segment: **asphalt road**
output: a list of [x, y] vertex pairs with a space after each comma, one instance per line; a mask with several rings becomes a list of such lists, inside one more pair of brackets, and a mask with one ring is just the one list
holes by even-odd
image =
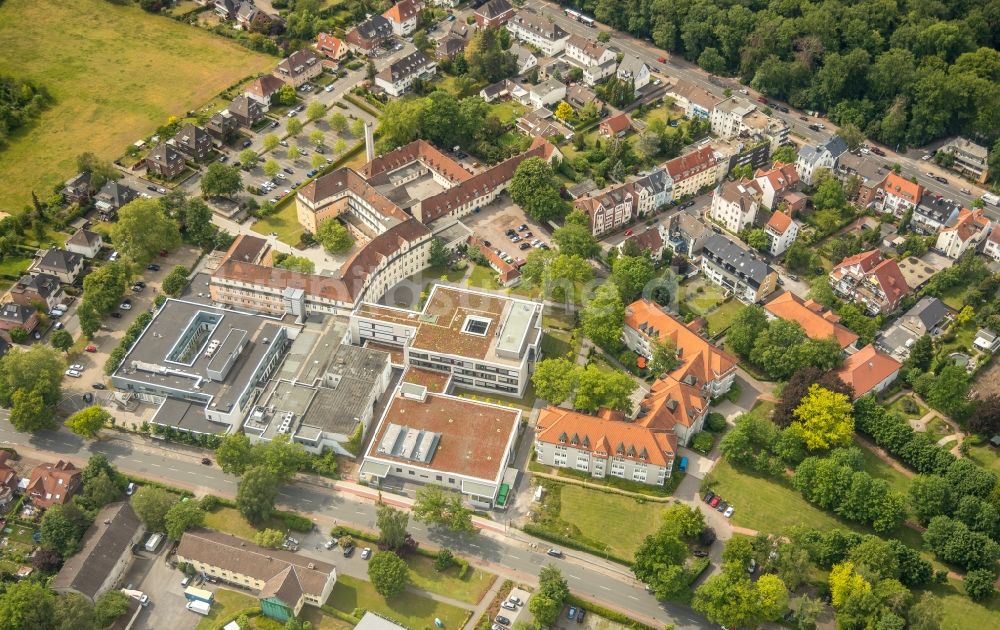
[[[657, 602], [623, 569], [620, 575], [612, 575], [589, 565], [587, 555], [571, 552], [562, 560], [546, 556], [544, 542], [531, 549], [527, 543], [487, 535], [457, 536], [449, 532], [430, 530], [420, 523], [411, 522], [410, 532], [416, 540], [436, 546], [446, 546], [464, 555], [524, 579], [534, 579], [541, 565], [550, 562], [560, 567], [574, 592], [659, 622], [675, 624], [678, 629], [710, 628], [710, 624], [687, 607], [678, 604]], [[169, 454], [155, 446], [146, 446], [119, 439], [112, 439], [89, 443], [64, 430], [29, 435], [14, 431], [4, 410], [0, 415], [0, 444], [43, 451], [53, 458], [71, 457], [81, 462], [94, 453], [102, 453], [122, 472], [192, 490], [199, 494], [212, 493], [228, 497], [236, 495], [237, 479], [216, 467], [199, 464], [199, 458]], [[278, 505], [309, 514], [324, 531], [334, 523], [375, 530], [375, 505], [348, 494], [306, 483], [292, 483], [281, 487]]]

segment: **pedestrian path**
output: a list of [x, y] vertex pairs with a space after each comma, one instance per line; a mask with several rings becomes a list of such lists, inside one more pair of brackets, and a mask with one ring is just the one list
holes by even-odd
[[504, 580], [498, 577], [488, 591], [475, 608], [471, 616], [465, 626], [463, 630], [474, 630], [478, 621], [488, 609], [502, 588]]

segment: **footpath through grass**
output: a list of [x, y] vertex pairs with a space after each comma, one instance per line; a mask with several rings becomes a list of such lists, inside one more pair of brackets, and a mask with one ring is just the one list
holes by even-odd
[[0, 7], [0, 73], [39, 83], [55, 100], [29, 128], [14, 135], [0, 154], [0, 169], [5, 183], [0, 188], [0, 209], [18, 209], [29, 202], [32, 189], [44, 199], [53, 186], [69, 178], [75, 171], [75, 157], [88, 150], [105, 159], [118, 158], [128, 146], [167, 122], [168, 118], [199, 108], [217, 94], [241, 79], [274, 68], [277, 59], [250, 51], [233, 42], [196, 27], [144, 12], [134, 4], [123, 6], [102, 0], [5, 0]]
[[415, 587], [475, 605], [483, 598], [496, 578], [494, 574], [472, 567], [468, 570], [463, 578], [458, 577], [459, 567], [452, 567], [441, 573], [434, 568], [434, 561], [426, 557], [416, 555], [407, 559], [410, 570], [411, 582]]
[[326, 605], [349, 614], [359, 607], [378, 614], [410, 628], [434, 627], [435, 618], [442, 620], [444, 630], [456, 630], [462, 628], [470, 611], [468, 611], [409, 592], [404, 592], [389, 602], [376, 592], [371, 583], [349, 576], [341, 574]]

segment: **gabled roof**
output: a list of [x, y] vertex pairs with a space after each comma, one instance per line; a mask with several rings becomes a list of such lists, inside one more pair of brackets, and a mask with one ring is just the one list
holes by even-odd
[[780, 211], [775, 211], [771, 216], [767, 222], [766, 227], [773, 231], [775, 234], [782, 235], [790, 228], [794, 221], [786, 214]]
[[831, 270], [830, 276], [837, 280], [841, 279], [848, 271], [850, 267], [859, 266], [861, 273], [868, 273], [883, 259], [880, 251], [876, 249], [850, 256], [844, 259]]
[[8, 302], [0, 305], [0, 321], [9, 322], [13, 324], [22, 325], [27, 324], [36, 311], [34, 307], [27, 305], [18, 304], [13, 302]]
[[690, 428], [708, 409], [708, 401], [701, 396], [698, 388], [682, 383], [671, 377], [667, 376], [654, 382], [649, 393], [642, 400], [636, 423], [648, 428], [656, 430], [673, 431], [677, 423]]
[[419, 6], [412, 0], [401, 0], [381, 14], [390, 21], [400, 24], [413, 18], [419, 13]]
[[893, 172], [890, 172], [883, 183], [881, 188], [886, 192], [902, 198], [914, 204], [918, 203], [923, 195], [923, 189], [921, 185], [908, 180]]
[[751, 181], [746, 179], [742, 179], [738, 181], [726, 181], [721, 184], [717, 193], [721, 199], [730, 204], [738, 205], [742, 213], [749, 212], [756, 202], [756, 196], [757, 190], [751, 186]]
[[408, 77], [423, 73], [432, 62], [423, 52], [417, 50], [391, 64], [378, 73], [377, 77], [387, 82], [394, 83]]
[[549, 41], [554, 41], [570, 37], [568, 32], [567, 32], [554, 22], [550, 22], [539, 15], [523, 12], [514, 15], [508, 23], [508, 26], [512, 25], [532, 32], [538, 36]]
[[618, 75], [626, 74], [633, 78], [642, 72], [643, 67], [648, 67], [646, 63], [634, 55], [630, 54], [625, 54], [617, 69]]
[[381, 15], [375, 15], [358, 24], [352, 29], [348, 33], [346, 37], [350, 40], [374, 40], [389, 37], [392, 33], [392, 26], [388, 19]]
[[768, 275], [774, 272], [772, 267], [763, 260], [734, 241], [720, 234], [712, 234], [706, 241], [704, 245], [705, 252], [720, 261], [727, 267], [727, 271], [731, 273], [739, 273], [759, 284], [764, 282]]
[[163, 165], [168, 165], [178, 160], [183, 160], [183, 156], [175, 146], [162, 140], [148, 155], [146, 160], [151, 160], [155, 163]]
[[938, 298], [930, 296], [925, 296], [903, 315], [902, 322], [910, 328], [916, 328], [919, 333], [930, 331], [948, 315], [949, 311], [948, 307]]
[[763, 306], [769, 313], [781, 319], [798, 323], [810, 339], [821, 340], [835, 338], [842, 349], [850, 346], [857, 342], [860, 337], [839, 323], [839, 316], [812, 300], [803, 301], [789, 291], [785, 291]]
[[611, 135], [616, 135], [630, 129], [632, 125], [627, 113], [621, 113], [606, 119], [599, 125], [603, 128], [606, 127], [609, 131]]
[[497, 18], [514, 9], [507, 0], [490, 0], [476, 10], [476, 14], [488, 20]]
[[800, 179], [794, 165], [776, 162], [770, 170], [758, 169], [755, 175], [755, 180], [762, 183], [761, 180], [766, 180], [774, 191], [783, 191], [791, 188], [799, 183]]
[[294, 52], [280, 62], [277, 67], [281, 71], [289, 76], [294, 77], [302, 74], [309, 68], [317, 64], [320, 60], [314, 51], [308, 50], [299, 50]]
[[316, 45], [317, 49], [332, 57], [336, 57], [340, 54], [343, 43], [340, 39], [326, 32], [322, 32], [317, 35], [317, 41]]
[[732, 356], [716, 347], [648, 300], [641, 299], [632, 303], [626, 308], [624, 321], [625, 325], [646, 337], [662, 341], [671, 340], [676, 347], [681, 364], [670, 373], [671, 377], [680, 382], [701, 388], [707, 383], [723, 377], [735, 369], [737, 362]]
[[988, 228], [990, 224], [990, 220], [985, 214], [982, 208], [976, 208], [972, 211], [962, 208], [954, 225], [946, 227], [940, 230], [940, 234], [954, 232], [961, 241], [965, 242], [979, 235], [983, 230]]
[[619, 457], [638, 462], [644, 462], [667, 468], [676, 452], [676, 437], [670, 432], [651, 429], [635, 423], [601, 418], [557, 407], [549, 406], [541, 411], [537, 422], [536, 439], [541, 442], [569, 446], [602, 457]]
[[66, 241], [66, 245], [73, 245], [83, 247], [95, 247], [102, 244], [102, 236], [98, 233], [80, 228]]
[[902, 364], [886, 354], [878, 351], [870, 344], [846, 358], [841, 368], [836, 371], [837, 376], [846, 384], [852, 386], [856, 399], [871, 391], [879, 384], [901, 368]]
[[897, 263], [894, 259], [887, 259], [878, 264], [870, 273], [870, 276], [876, 280], [881, 287], [886, 296], [888, 303], [893, 304], [897, 303], [899, 299], [908, 293], [910, 289]]
[[135, 539], [142, 525], [128, 501], [124, 501], [106, 505], [98, 514], [84, 536], [80, 550], [66, 561], [49, 586], [57, 591], [70, 590], [78, 592], [93, 600], [98, 596], [100, 588], [123, 556], [131, 553], [130, 546]]
[[65, 250], [52, 248], [46, 251], [36, 267], [44, 269], [51, 269], [61, 273], [73, 273], [82, 262], [83, 257], [79, 254]]
[[35, 504], [44, 507], [67, 502], [79, 484], [82, 471], [77, 468], [70, 462], [59, 460], [56, 464], [48, 463], [41, 464], [32, 469], [25, 492]]
[[580, 50], [586, 56], [595, 62], [601, 59], [610, 50], [604, 45], [579, 35], [573, 34], [567, 41], [567, 46], [572, 46]]
[[256, 79], [247, 87], [246, 92], [250, 93], [263, 99], [269, 99], [272, 95], [276, 93], [285, 85], [283, 81], [273, 75], [265, 75]]
[[633, 242], [640, 251], [650, 251], [658, 254], [664, 247], [664, 243], [660, 234], [659, 230], [654, 227], [650, 227], [643, 231], [628, 238], [625, 242]]
[[714, 168], [716, 164], [716, 159], [714, 150], [710, 147], [706, 146], [665, 162], [664, 166], [674, 181], [676, 183], [710, 168]]

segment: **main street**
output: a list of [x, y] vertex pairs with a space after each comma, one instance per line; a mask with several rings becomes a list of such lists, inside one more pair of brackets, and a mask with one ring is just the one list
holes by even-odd
[[[546, 543], [514, 531], [504, 534], [499, 522], [495, 532], [458, 536], [411, 521], [409, 531], [418, 542], [435, 547], [447, 547], [509, 577], [531, 582], [535, 580], [540, 566], [550, 562], [560, 567], [573, 592], [650, 622], [675, 624], [678, 629], [710, 628], [710, 624], [687, 607], [678, 604], [658, 602], [623, 568], [587, 554], [566, 550], [566, 558], [556, 559], [545, 555]], [[117, 437], [111, 432], [103, 440], [87, 442], [65, 430], [32, 434], [19, 433], [9, 424], [7, 411], [0, 413], [0, 444], [16, 448], [23, 456], [47, 459], [67, 458], [82, 467], [91, 454], [102, 453], [121, 471], [134, 477], [145, 478], [192, 491], [199, 495], [212, 494], [227, 498], [234, 498], [238, 479], [217, 468], [200, 464], [201, 453], [129, 436]], [[284, 485], [279, 492], [279, 506], [306, 514], [325, 532], [334, 524], [375, 531], [375, 504], [370, 500], [320, 485], [299, 481]]]

